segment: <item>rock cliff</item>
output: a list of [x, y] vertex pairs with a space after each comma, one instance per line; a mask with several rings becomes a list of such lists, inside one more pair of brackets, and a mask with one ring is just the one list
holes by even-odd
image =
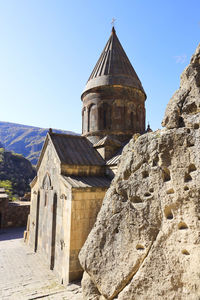
[[168, 104], [163, 122], [164, 129], [134, 137], [124, 149], [118, 171], [104, 199], [103, 204], [94, 227], [80, 253], [79, 258], [82, 266], [85, 271], [82, 282], [83, 294], [84, 299], [90, 300], [116, 299], [121, 300], [166, 300], [195, 300], [200, 299], [200, 190], [199, 186], [200, 178], [200, 131], [199, 127], [200, 119], [200, 45], [199, 45], [188, 66], [182, 74], [180, 87]]
[[192, 57], [189, 65], [184, 71], [181, 76], [180, 87], [175, 93], [168, 103], [164, 118], [162, 125], [169, 129], [172, 128], [184, 127], [184, 126], [193, 128], [198, 129], [200, 121], [200, 43], [196, 50], [196, 51]]

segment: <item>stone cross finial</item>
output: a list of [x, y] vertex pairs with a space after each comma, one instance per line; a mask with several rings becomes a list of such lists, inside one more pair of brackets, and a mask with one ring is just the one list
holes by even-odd
[[114, 27], [116, 19], [114, 18], [112, 18], [112, 23], [111, 21], [112, 27]]

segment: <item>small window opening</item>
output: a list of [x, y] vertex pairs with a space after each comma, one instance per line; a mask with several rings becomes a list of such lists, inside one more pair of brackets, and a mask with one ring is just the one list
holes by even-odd
[[104, 110], [103, 113], [103, 120], [104, 128], [106, 128], [107, 124], [106, 120], [107, 122], [106, 117], [106, 110]]
[[46, 208], [47, 205], [48, 197], [47, 193], [45, 193], [45, 198], [44, 205]]

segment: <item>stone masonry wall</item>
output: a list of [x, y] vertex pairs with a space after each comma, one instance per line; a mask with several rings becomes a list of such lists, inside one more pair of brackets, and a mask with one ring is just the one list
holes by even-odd
[[20, 202], [22, 203], [14, 202], [10, 202], [8, 205], [6, 212], [6, 227], [25, 227], [27, 223], [28, 216], [30, 212], [30, 202]]
[[[49, 267], [55, 272], [61, 282], [65, 283], [68, 282], [68, 251], [66, 239], [69, 235], [70, 226], [68, 224], [70, 221], [69, 215], [70, 209], [69, 204], [70, 206], [71, 193], [70, 189], [65, 187], [61, 181], [60, 170], [60, 164], [51, 141], [49, 141], [42, 161], [38, 173], [37, 180], [31, 191], [31, 201], [30, 224], [30, 231], [28, 244], [33, 249], [31, 250], [39, 252], [46, 262]], [[55, 224], [53, 224], [54, 212], [55, 208], [55, 218], [54, 220]], [[54, 240], [52, 245], [53, 238]]]
[[95, 222], [96, 218], [101, 206], [107, 188], [81, 188], [77, 189], [73, 189], [72, 192], [71, 217], [71, 223], [70, 246], [70, 250], [69, 273], [69, 281], [80, 279], [83, 272], [82, 267], [81, 267], [78, 259], [78, 255], [87, 237]]
[[30, 212], [30, 202], [18, 202], [0, 201], [2, 202], [0, 206], [1, 220], [1, 228], [16, 227], [25, 227], [27, 223], [27, 219]]

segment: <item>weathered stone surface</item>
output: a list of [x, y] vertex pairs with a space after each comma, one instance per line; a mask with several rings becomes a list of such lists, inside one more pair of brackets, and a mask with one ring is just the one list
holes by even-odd
[[[199, 187], [200, 177], [200, 130], [197, 124], [199, 117], [199, 102], [200, 88], [197, 84], [200, 72], [198, 67], [200, 45], [191, 61], [191, 65], [183, 72], [180, 91], [176, 95], [177, 99], [170, 100], [165, 117], [165, 124], [168, 128], [133, 138], [124, 149], [118, 172], [105, 196], [103, 204], [94, 227], [90, 233], [86, 242], [80, 253], [79, 258], [85, 273], [82, 285], [84, 299], [117, 299], [121, 300], [178, 299], [182, 300], [191, 299], [200, 299], [200, 279], [199, 275], [200, 255], [200, 191]], [[185, 100], [181, 100], [182, 90], [191, 89]], [[192, 111], [186, 110], [193, 103], [198, 107]], [[183, 77], [188, 77], [188, 84]], [[180, 126], [180, 116], [183, 122]]]
[[185, 126], [195, 128], [199, 128], [200, 118], [200, 43], [191, 59], [189, 66], [185, 69], [181, 76], [180, 88], [175, 93], [168, 103], [164, 118], [162, 124], [168, 128], [176, 128]]

